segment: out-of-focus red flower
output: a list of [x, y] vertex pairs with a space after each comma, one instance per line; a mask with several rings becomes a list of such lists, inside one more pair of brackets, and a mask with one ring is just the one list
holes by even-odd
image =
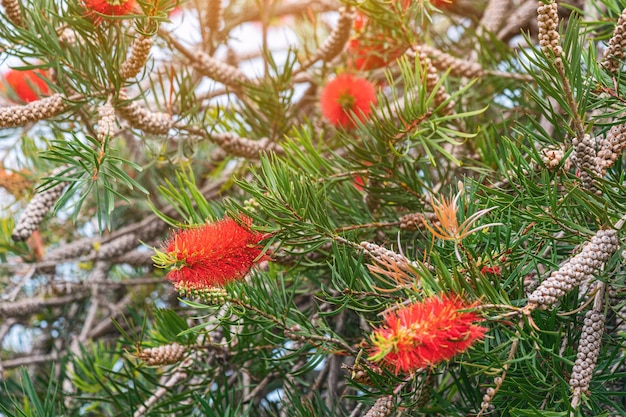
[[[392, 36], [392, 32], [387, 28], [377, 26], [374, 21], [370, 21], [363, 13], [357, 13], [353, 26], [355, 36], [348, 42], [347, 53], [349, 67], [361, 71], [371, 70], [383, 67], [402, 55], [407, 48], [397, 36]], [[404, 7], [405, 9], [410, 2], [408, 0]]]
[[501, 275], [501, 267], [497, 265], [490, 266], [484, 265], [481, 269], [480, 273], [486, 274], [497, 275]]
[[360, 71], [364, 71], [376, 69], [383, 67], [401, 56], [406, 49], [406, 47], [399, 45], [391, 38], [386, 38], [382, 35], [376, 36], [370, 36], [364, 35], [363, 37], [355, 38], [349, 41], [347, 50], [349, 66]]
[[98, 14], [110, 16], [123, 16], [131, 13], [135, 7], [136, 3], [136, 0], [82, 0], [83, 5], [87, 12], [87, 14], [93, 17], [97, 21], [101, 20], [103, 16], [98, 16]]
[[39, 99], [42, 97], [50, 94], [50, 90], [45, 80], [47, 73], [41, 69], [27, 70], [15, 70], [11, 69], [3, 75], [4, 83], [0, 88], [5, 91], [7, 85], [21, 101], [28, 103]]
[[425, 367], [430, 367], [449, 359], [467, 349], [476, 341], [483, 338], [487, 328], [473, 324], [482, 319], [473, 312], [460, 311], [475, 307], [477, 303], [469, 304], [458, 296], [443, 295], [439, 297], [431, 297], [420, 302], [411, 304], [400, 308], [386, 315], [383, 327], [376, 329], [371, 336], [374, 348], [370, 360], [381, 360], [392, 368], [397, 374], [401, 371], [409, 373]]
[[453, 0], [430, 0], [430, 4], [435, 7], [437, 8], [444, 9], [453, 5]]
[[267, 235], [250, 230], [251, 219], [242, 216], [239, 223], [231, 218], [226, 218], [220, 221], [176, 232], [167, 242], [164, 266], [172, 266], [167, 278], [174, 283], [175, 288], [180, 292], [188, 292], [201, 291], [214, 287], [220, 287], [228, 283], [241, 278], [254, 266], [260, 262], [270, 258], [262, 254], [263, 246], [258, 243]]
[[376, 93], [374, 85], [367, 80], [350, 74], [341, 74], [331, 81], [327, 83], [322, 91], [320, 99], [321, 108], [323, 116], [333, 125], [348, 128], [354, 127], [355, 124], [350, 112], [354, 112], [357, 119], [361, 121], [365, 120], [371, 112], [371, 105], [376, 105]]

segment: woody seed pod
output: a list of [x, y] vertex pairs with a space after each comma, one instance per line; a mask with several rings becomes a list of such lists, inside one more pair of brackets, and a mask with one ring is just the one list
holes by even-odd
[[600, 177], [602, 173], [599, 161], [596, 155], [595, 138], [593, 138], [586, 133], [583, 138], [576, 137], [572, 139], [572, 144], [574, 147], [574, 151], [572, 154], [572, 160], [575, 165], [580, 171], [581, 183], [584, 189], [599, 195], [601, 192], [595, 185], [593, 181], [596, 177]]
[[187, 350], [186, 347], [177, 343], [171, 343], [171, 344], [145, 349], [140, 349], [135, 356], [149, 366], [158, 366], [171, 364], [179, 362], [183, 357]]
[[586, 313], [584, 323], [577, 353], [577, 358], [574, 365], [569, 384], [572, 389], [577, 389], [584, 392], [588, 389], [597, 360], [601, 344], [601, 340], [604, 329], [604, 315], [600, 312], [592, 309]]
[[141, 35], [135, 39], [131, 45], [130, 54], [120, 68], [120, 77], [123, 79], [134, 78], [141, 70], [145, 65], [149, 55], [149, 53], [153, 44], [153, 38]]
[[51, 188], [38, 193], [31, 199], [23, 213], [21, 215], [12, 233], [12, 239], [15, 241], [22, 241], [28, 239], [39, 226], [45, 216], [51, 209], [62, 194], [66, 184], [60, 183]]
[[366, 413], [364, 417], [386, 417], [390, 416], [394, 406], [393, 396], [386, 396], [378, 399], [372, 408]]
[[206, 14], [207, 12], [206, 21], [207, 26], [213, 33], [219, 30], [222, 24], [223, 18], [223, 9], [221, 0], [209, 0], [207, 3]]
[[599, 165], [601, 169], [601, 174], [604, 175], [607, 169], [611, 167], [619, 157], [624, 149], [626, 148], [626, 124], [620, 124], [612, 127], [607, 133], [605, 138], [599, 140], [599, 150], [597, 156]]
[[[565, 153], [562, 148], [554, 146], [548, 146], [548, 147], [541, 149], [540, 157], [545, 166], [548, 170], [553, 171], [560, 165], [564, 157]], [[562, 169], [567, 172], [571, 167], [571, 161], [568, 157], [563, 165]]]
[[438, 49], [425, 44], [421, 44], [415, 47], [418, 52], [424, 54], [429, 57], [433, 66], [441, 71], [446, 71], [449, 69], [451, 75], [459, 77], [473, 78], [477, 78], [485, 75], [485, 71], [481, 65], [477, 63], [457, 58]]
[[510, 0], [490, 0], [480, 21], [480, 26], [485, 30], [491, 32], [497, 31], [502, 25], [505, 19], [508, 15], [510, 11]]
[[557, 30], [559, 20], [557, 2], [553, 1], [548, 4], [540, 4], [537, 10], [538, 18], [537, 16], [539, 30], [538, 39], [544, 53], [552, 52], [556, 58], [560, 58], [562, 50], [559, 44], [560, 40], [560, 36]]
[[2, 0], [2, 6], [4, 7], [6, 16], [15, 26], [24, 27], [21, 12], [21, 7], [18, 0]]
[[253, 159], [259, 159], [261, 152], [277, 151], [282, 152], [282, 150], [274, 143], [267, 138], [263, 138], [256, 141], [246, 138], [239, 137], [229, 132], [223, 133], [215, 133], [210, 136], [211, 140], [226, 152], [232, 155]]
[[326, 62], [331, 60], [341, 53], [349, 39], [355, 14], [353, 7], [346, 6], [339, 9], [339, 14], [340, 13], [337, 25], [332, 31], [328, 37], [312, 57], [307, 60], [301, 67], [306, 68], [312, 65], [319, 60]]
[[612, 73], [615, 73], [621, 67], [624, 54], [624, 49], [626, 46], [626, 10], [625, 8], [619, 18], [608, 46], [604, 53], [604, 57], [602, 64], [606, 69]]
[[237, 68], [230, 65], [201, 51], [196, 51], [194, 55], [191, 63], [201, 74], [225, 85], [233, 87], [239, 87], [241, 83], [247, 82], [251, 82], [246, 75]]
[[394, 252], [383, 247], [367, 241], [364, 241], [359, 244], [364, 251], [364, 252], [373, 258], [386, 261], [387, 262], [391, 261], [400, 266], [407, 267], [413, 263], [406, 258], [406, 257], [400, 254]]
[[115, 129], [115, 120], [116, 122], [115, 114], [115, 110], [109, 100], [106, 103], [98, 108], [98, 113], [99, 117], [97, 129], [97, 138], [100, 143], [104, 142], [107, 137], [113, 136]]
[[0, 108], [0, 128], [12, 128], [26, 125], [28, 123], [50, 118], [68, 109], [63, 100], [63, 95], [56, 94], [49, 97], [31, 102], [25, 105], [20, 105], [4, 107]]
[[[530, 294], [528, 298], [528, 304], [534, 308], [538, 306], [543, 309], [545, 309], [552, 305], [561, 297], [579, 285], [584, 281], [591, 280], [600, 270], [604, 264], [612, 255], [617, 249], [618, 245], [617, 234], [616, 230], [609, 229], [607, 230], [600, 230], [592, 237], [591, 241], [587, 242], [580, 253], [569, 260], [556, 271], [552, 272], [549, 278], [542, 282], [541, 285]], [[599, 244], [604, 244], [603, 248]]]
[[424, 68], [426, 72], [426, 81], [427, 89], [431, 91], [437, 88], [434, 98], [434, 103], [436, 107], [440, 107], [447, 101], [445, 105], [440, 111], [446, 115], [452, 113], [454, 109], [454, 101], [449, 101], [450, 97], [443, 86], [444, 85], [436, 86], [439, 82], [439, 77], [437, 73], [437, 70], [428, 56], [425, 52], [418, 50], [416, 55], [420, 63]]
[[[133, 127], [142, 130], [147, 133], [154, 134], [167, 134], [173, 124], [173, 122], [170, 115], [162, 112], [153, 112], [143, 107], [136, 102], [131, 101], [117, 107], [116, 109], [119, 115], [127, 121]], [[125, 101], [129, 99], [125, 92], [120, 91], [119, 96], [119, 101]]]

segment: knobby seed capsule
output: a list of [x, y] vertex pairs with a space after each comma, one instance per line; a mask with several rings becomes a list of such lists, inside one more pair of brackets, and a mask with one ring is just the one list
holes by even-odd
[[614, 165], [614, 164], [621, 155], [623, 150], [626, 148], [626, 124], [620, 124], [612, 127], [607, 133], [605, 137], [599, 140], [598, 146], [599, 150], [597, 156], [599, 165], [601, 169], [601, 174], [604, 175], [609, 168]]
[[355, 16], [354, 7], [346, 6], [339, 9], [339, 18], [337, 24], [328, 37], [312, 57], [307, 60], [302, 66], [305, 69], [320, 60], [328, 62], [340, 54], [349, 40], [353, 22]]
[[624, 9], [618, 20], [618, 21], [608, 45], [607, 49], [605, 50], [604, 57], [602, 64], [606, 69], [612, 73], [616, 72], [620, 69], [624, 55], [624, 49], [626, 46], [626, 9]]
[[56, 94], [49, 97], [31, 102], [25, 105], [9, 106], [0, 108], [0, 128], [10, 128], [23, 126], [29, 123], [50, 118], [66, 110], [68, 107], [64, 102], [63, 95]]
[[416, 266], [415, 262], [409, 261], [406, 257], [401, 254], [396, 253], [383, 247], [373, 243], [364, 241], [359, 244], [368, 255], [375, 259], [393, 263], [401, 269], [406, 269], [410, 270], [410, 266]]
[[562, 51], [559, 45], [560, 40], [560, 36], [557, 29], [559, 20], [558, 13], [558, 4], [554, 1], [548, 4], [541, 4], [537, 10], [538, 17], [537, 17], [539, 32], [538, 37], [540, 46], [541, 46], [544, 53], [552, 52], [556, 58], [560, 57]]
[[507, 19], [510, 13], [510, 0], [492, 0], [488, 2], [487, 7], [484, 12], [479, 25], [485, 30], [489, 32], [496, 32]]
[[193, 57], [192, 64], [199, 72], [208, 77], [227, 86], [236, 87], [240, 87], [240, 83], [250, 83], [251, 81], [246, 75], [237, 68], [230, 65], [201, 51], [196, 51]]
[[2, 0], [1, 3], [5, 10], [4, 11], [6, 16], [14, 25], [19, 27], [23, 27], [24, 25], [21, 13], [21, 8], [20, 4], [18, 0]]
[[151, 37], [141, 35], [135, 39], [131, 46], [129, 55], [120, 68], [120, 77], [125, 80], [136, 76], [144, 67], [147, 61], [153, 42], [153, 38]]
[[98, 108], [98, 114], [99, 118], [97, 126], [97, 139], [100, 143], [104, 142], [107, 137], [112, 137], [115, 132], [116, 124], [115, 110], [109, 101], [108, 101]]
[[580, 171], [580, 177], [583, 188], [598, 195], [602, 192], [594, 185], [594, 179], [602, 176], [602, 169], [601, 164], [596, 152], [596, 138], [589, 135], [585, 134], [583, 138], [576, 137], [572, 139], [572, 144], [574, 147], [574, 151], [572, 154], [572, 160], [574, 164]]
[[187, 351], [186, 347], [177, 343], [172, 343], [166, 345], [145, 349], [141, 349], [137, 352], [136, 357], [149, 366], [159, 366], [171, 364], [179, 362], [183, 357]]
[[[133, 127], [142, 130], [147, 133], [154, 134], [167, 134], [173, 124], [171, 117], [169, 114], [158, 112], [153, 112], [144, 108], [134, 101], [130, 101], [116, 108], [119, 115], [123, 118]], [[119, 96], [119, 101], [125, 101], [129, 99], [125, 92], [120, 91]]]
[[364, 417], [386, 417], [390, 416], [394, 405], [393, 396], [386, 396], [378, 399], [372, 408], [366, 413]]
[[26, 208], [19, 218], [17, 223], [12, 233], [12, 239], [15, 241], [23, 241], [29, 238], [35, 230], [37, 230], [46, 215], [52, 208], [62, 194], [66, 184], [60, 183], [44, 191], [39, 192], [31, 199]]
[[577, 389], [584, 392], [588, 389], [598, 357], [601, 344], [601, 340], [604, 329], [605, 316], [600, 312], [595, 310], [589, 310], [586, 314], [577, 352], [576, 359], [571, 375], [569, 384], [572, 389]]
[[[617, 234], [616, 230], [610, 229], [606, 230], [600, 230], [592, 237], [591, 241], [586, 243], [580, 253], [572, 258], [557, 270], [552, 272], [549, 278], [542, 282], [540, 286], [528, 297], [528, 304], [532, 306], [538, 306], [543, 309], [545, 309], [552, 305], [561, 297], [588, 279], [592, 279], [594, 275], [598, 273], [604, 264], [612, 255], [616, 250], [618, 246]], [[600, 246], [601, 242], [604, 246]]]

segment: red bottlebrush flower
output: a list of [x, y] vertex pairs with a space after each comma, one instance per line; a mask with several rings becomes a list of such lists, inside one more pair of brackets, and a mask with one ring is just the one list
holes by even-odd
[[[42, 77], [46, 78], [47, 73], [44, 71], [39, 69], [31, 70], [13, 70], [13, 69], [6, 72], [3, 76], [6, 86], [10, 87], [18, 98], [24, 102], [30, 102], [38, 100], [42, 97], [50, 94], [50, 90], [46, 82]], [[5, 86], [3, 85], [1, 90], [5, 91]]]
[[447, 360], [469, 348], [476, 341], [483, 338], [487, 329], [473, 323], [482, 320], [476, 313], [462, 311], [476, 306], [476, 303], [470, 305], [458, 296], [443, 295], [440, 297], [431, 297], [420, 302], [403, 307], [386, 315], [384, 326], [374, 331], [371, 337], [374, 348], [371, 360], [380, 360], [394, 368], [396, 374], [400, 372], [412, 372], [421, 368], [433, 366], [438, 363]]
[[444, 9], [452, 6], [453, 0], [430, 0], [430, 4], [435, 7], [437, 8]]
[[486, 274], [497, 275], [501, 275], [501, 267], [497, 265], [491, 266], [484, 265], [481, 269], [480, 273]]
[[173, 265], [166, 278], [174, 283], [175, 288], [180, 292], [188, 292], [201, 291], [214, 287], [220, 287], [230, 282], [241, 278], [256, 264], [270, 258], [265, 255], [261, 255], [263, 247], [259, 243], [266, 235], [250, 230], [251, 219], [244, 217], [240, 219], [241, 224], [230, 218], [177, 232], [171, 237], [167, 243], [165, 254], [165, 260], [161, 259], [163, 266]]
[[342, 74], [326, 84], [321, 94], [320, 101], [322, 113], [329, 122], [334, 125], [349, 128], [354, 127], [355, 123], [349, 111], [354, 112], [357, 119], [362, 121], [367, 118], [371, 111], [370, 105], [376, 105], [376, 94], [374, 85], [365, 79], [348, 74]]
[[135, 7], [136, 3], [136, 0], [82, 0], [83, 5], [86, 10], [88, 15], [94, 16], [94, 20], [99, 20], [103, 17], [97, 15], [118, 16], [123, 16], [131, 13]]
[[381, 35], [375, 37], [369, 36], [353, 39], [349, 41], [347, 50], [349, 58], [348, 62], [351, 67], [361, 71], [365, 71], [382, 68], [401, 56], [407, 48], [393, 43], [395, 42], [390, 38], [385, 38]]

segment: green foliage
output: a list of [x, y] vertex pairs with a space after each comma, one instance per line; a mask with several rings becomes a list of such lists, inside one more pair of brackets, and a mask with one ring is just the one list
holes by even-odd
[[[479, 27], [486, 2], [456, 2], [439, 12], [425, 2], [367, 0], [353, 4], [387, 44], [410, 46], [425, 42], [485, 70], [477, 80], [457, 76], [459, 68], [442, 69], [404, 56], [382, 69], [359, 73], [378, 86], [378, 105], [354, 129], [333, 128], [321, 117], [316, 101], [329, 73], [358, 72], [344, 56], [300, 70], [304, 49], [324, 43], [324, 39], [307, 39], [282, 51], [273, 50], [267, 37], [282, 15], [295, 20], [303, 33], [333, 33], [326, 18], [296, 3], [231, 1], [224, 12], [225, 22], [213, 22], [215, 2], [190, 2], [184, 18], [196, 18], [202, 42], [189, 47], [170, 42], [176, 34], [163, 25], [177, 1], [140, 1], [133, 14], [100, 20], [87, 17], [81, 1], [21, 0], [24, 27], [16, 26], [1, 14], [0, 36], [3, 52], [24, 67], [55, 70], [49, 88], [68, 97], [73, 108], [37, 131], [24, 130], [11, 155], [35, 177], [46, 176], [38, 192], [65, 181], [69, 186], [56, 205], [57, 213], [70, 212], [78, 230], [70, 231], [64, 218], [43, 223], [34, 239], [17, 245], [9, 240], [14, 218], [0, 218], [0, 287], [3, 291], [1, 338], [16, 324], [36, 331], [25, 349], [50, 355], [57, 367], [11, 371], [16, 353], [2, 346], [9, 365], [0, 410], [10, 416], [314, 416], [363, 415], [383, 396], [391, 395], [397, 409], [391, 414], [456, 416], [477, 415], [525, 416], [608, 415], [623, 413], [624, 335], [620, 331], [624, 287], [623, 258], [614, 254], [592, 281], [573, 289], [548, 310], [529, 308], [528, 293], [575, 255], [597, 230], [615, 227], [626, 212], [626, 178], [621, 155], [597, 182], [598, 194], [586, 190], [577, 167], [568, 168], [574, 152], [571, 145], [579, 119], [586, 132], [601, 140], [611, 127], [625, 124], [622, 70], [613, 75], [602, 66], [599, 45], [609, 39], [624, 5], [614, 0], [588, 1], [596, 15], [560, 8], [563, 72], [537, 44], [532, 31], [517, 45]], [[192, 227], [226, 217], [250, 217], [268, 258], [225, 286], [222, 300], [180, 299], [169, 284], [142, 259], [138, 241], [157, 247], [168, 227]], [[438, 294], [456, 294], [469, 301], [487, 335], [464, 352], [425, 369], [396, 374], [384, 361], [372, 363], [372, 333], [385, 324], [385, 315]], [[253, 21], [261, 22], [262, 47], [256, 75], [244, 84], [218, 85], [193, 69], [200, 51], [217, 60], [240, 34], [232, 29]], [[174, 117], [168, 134], [150, 136], [118, 115], [119, 134], [97, 141], [98, 107], [124, 89], [145, 112], [165, 111]], [[608, 319], [591, 384], [575, 405], [570, 382], [587, 310], [596, 303]], [[137, 34], [155, 35], [157, 47], [136, 79], [122, 80], [119, 71]], [[232, 133], [233, 147], [264, 138], [275, 148], [247, 160], [209, 141], [213, 133]], [[167, 351], [179, 347], [185, 352], [156, 366], [141, 354]], [[547, 145], [564, 153], [552, 170], [545, 163]], [[611, 290], [595, 301], [590, 283], [606, 285]], [[66, 28], [74, 30], [77, 41], [69, 44], [60, 37]], [[184, 245], [180, 255], [201, 263], [204, 252], [188, 254]], [[176, 259], [194, 272], [202, 268], [187, 259]], [[239, 62], [231, 58], [220, 71], [230, 72]], [[26, 203], [15, 197], [10, 211], [19, 210]], [[215, 262], [239, 262], [226, 254]], [[44, 250], [57, 243], [61, 253]], [[452, 101], [455, 112], [444, 113]]]

